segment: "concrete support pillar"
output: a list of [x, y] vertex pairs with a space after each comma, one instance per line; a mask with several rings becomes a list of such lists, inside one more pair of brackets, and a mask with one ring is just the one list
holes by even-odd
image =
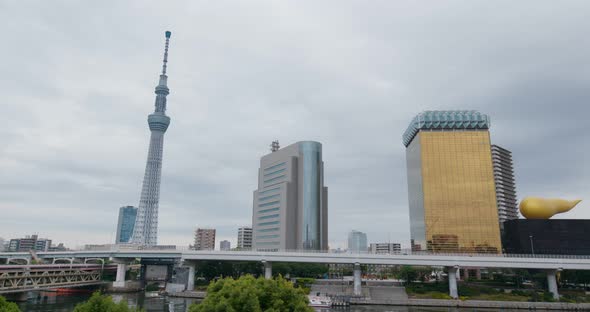
[[559, 300], [559, 296], [557, 283], [556, 274], [557, 270], [548, 270], [547, 273], [548, 290], [553, 294], [553, 298], [557, 300]]
[[458, 299], [457, 279], [457, 274], [458, 268], [456, 267], [449, 267], [448, 270], [449, 291], [449, 295], [454, 299]]
[[272, 263], [267, 261], [263, 261], [264, 267], [264, 273], [265, 279], [272, 279]]
[[114, 283], [113, 284], [114, 287], [125, 287], [125, 276], [127, 268], [127, 264], [123, 263], [118, 263], [117, 266], [116, 279]]
[[463, 280], [466, 281], [469, 279], [469, 269], [467, 268], [466, 267], [463, 271]]
[[359, 263], [355, 263], [354, 266], [353, 279], [354, 277], [353, 286], [353, 291], [354, 295], [360, 295], [362, 294], [361, 285], [361, 268]]
[[184, 264], [189, 268], [187, 284], [186, 290], [188, 291], [192, 291], [194, 290], [195, 278], [195, 264], [193, 263]]
[[477, 280], [481, 280], [482, 276], [481, 278], [481, 269], [479, 268], [477, 268], [475, 272], [476, 272], [476, 278]]

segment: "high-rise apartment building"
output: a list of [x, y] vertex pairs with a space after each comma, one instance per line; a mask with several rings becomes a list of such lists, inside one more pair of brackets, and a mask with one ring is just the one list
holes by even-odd
[[241, 227], [238, 229], [238, 233], [237, 246], [238, 250], [251, 250], [252, 248], [252, 228], [250, 227]]
[[151, 133], [147, 160], [143, 182], [140, 200], [133, 232], [131, 239], [131, 243], [140, 245], [151, 246], [157, 245], [158, 216], [161, 172], [162, 166], [164, 135], [170, 123], [170, 118], [165, 114], [167, 106], [167, 96], [169, 92], [167, 85], [167, 78], [166, 71], [167, 67], [169, 40], [172, 33], [168, 31], [164, 34], [166, 38], [162, 71], [159, 78], [159, 83], [155, 89], [156, 96], [155, 105], [155, 111], [148, 116], [148, 123]]
[[125, 207], [120, 207], [119, 212], [117, 228], [115, 242], [115, 244], [128, 243], [132, 236], [136, 218], [137, 212], [137, 208], [132, 206], [123, 206]]
[[324, 184], [324, 164], [322, 160], [322, 146], [319, 142], [307, 141], [298, 142], [281, 149], [275, 140], [271, 153], [262, 157], [260, 161], [258, 188], [254, 193], [253, 206], [253, 249], [258, 250], [328, 250], [328, 191]]
[[513, 164], [512, 157], [512, 153], [508, 150], [496, 145], [492, 145], [491, 148], [495, 182], [496, 195], [499, 221], [502, 227], [503, 222], [512, 219], [518, 219], [518, 212]]
[[367, 234], [359, 231], [353, 230], [349, 232], [348, 237], [348, 252], [353, 253], [365, 253], [368, 251], [367, 240]]
[[401, 244], [395, 243], [371, 243], [369, 249], [370, 253], [375, 254], [397, 254], [401, 252]]
[[412, 248], [437, 252], [464, 252], [497, 253], [501, 251], [500, 232], [499, 226], [489, 130], [490, 121], [488, 116], [475, 111], [426, 111], [415, 117], [403, 136], [403, 142], [406, 147], [411, 237]]
[[220, 240], [220, 250], [223, 251], [227, 251], [231, 250], [231, 244], [230, 242], [226, 240], [222, 240], [221, 242]]
[[194, 250], [215, 250], [215, 239], [216, 229], [206, 229], [198, 228], [195, 230], [194, 243]]

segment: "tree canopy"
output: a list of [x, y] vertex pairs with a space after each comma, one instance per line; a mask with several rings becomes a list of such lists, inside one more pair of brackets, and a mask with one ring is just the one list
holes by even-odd
[[128, 307], [125, 302], [121, 301], [120, 303], [116, 304], [112, 299], [112, 297], [108, 296], [101, 295], [99, 292], [95, 292], [88, 301], [79, 304], [75, 307], [74, 312], [139, 312], [144, 311], [138, 308], [133, 309]]
[[222, 279], [209, 285], [206, 298], [199, 304], [194, 304], [189, 308], [189, 312], [215, 312], [219, 311], [234, 312], [281, 312], [285, 311], [292, 312], [306, 312], [313, 311], [308, 305], [308, 300], [306, 294], [302, 289], [296, 288], [288, 281], [280, 277], [270, 280], [262, 278], [257, 279], [250, 275], [245, 275], [236, 280], [229, 278]]
[[6, 300], [4, 297], [0, 296], [0, 312], [20, 312], [20, 310], [16, 304], [11, 302], [6, 301]]

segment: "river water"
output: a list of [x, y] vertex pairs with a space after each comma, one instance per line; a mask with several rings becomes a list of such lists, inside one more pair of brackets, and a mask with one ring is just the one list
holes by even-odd
[[[18, 304], [22, 312], [71, 312], [77, 304], [86, 301], [90, 296], [90, 294], [58, 294], [54, 292], [41, 292], [35, 293], [33, 297], [26, 302], [22, 302]], [[146, 297], [144, 293], [126, 293], [122, 294], [112, 294], [113, 299], [117, 302], [124, 301], [130, 306], [135, 307], [139, 306], [147, 312], [186, 312], [191, 304], [198, 301], [197, 299], [177, 298], [161, 296], [155, 297]], [[343, 311], [350, 312], [443, 312], [492, 311], [501, 311], [493, 309], [468, 309], [446, 308], [425, 308], [409, 307], [387, 306], [373, 306], [352, 306], [347, 308], [319, 309], [315, 311], [320, 312], [333, 312]]]

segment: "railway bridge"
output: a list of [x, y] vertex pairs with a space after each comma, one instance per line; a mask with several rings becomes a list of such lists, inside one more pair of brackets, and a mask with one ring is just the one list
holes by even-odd
[[115, 269], [115, 266], [108, 266], [92, 264], [51, 264], [49, 265], [0, 265], [0, 294], [17, 293], [25, 292], [35, 290], [45, 290], [55, 288], [64, 288], [85, 286], [102, 284], [102, 274], [105, 269]]

